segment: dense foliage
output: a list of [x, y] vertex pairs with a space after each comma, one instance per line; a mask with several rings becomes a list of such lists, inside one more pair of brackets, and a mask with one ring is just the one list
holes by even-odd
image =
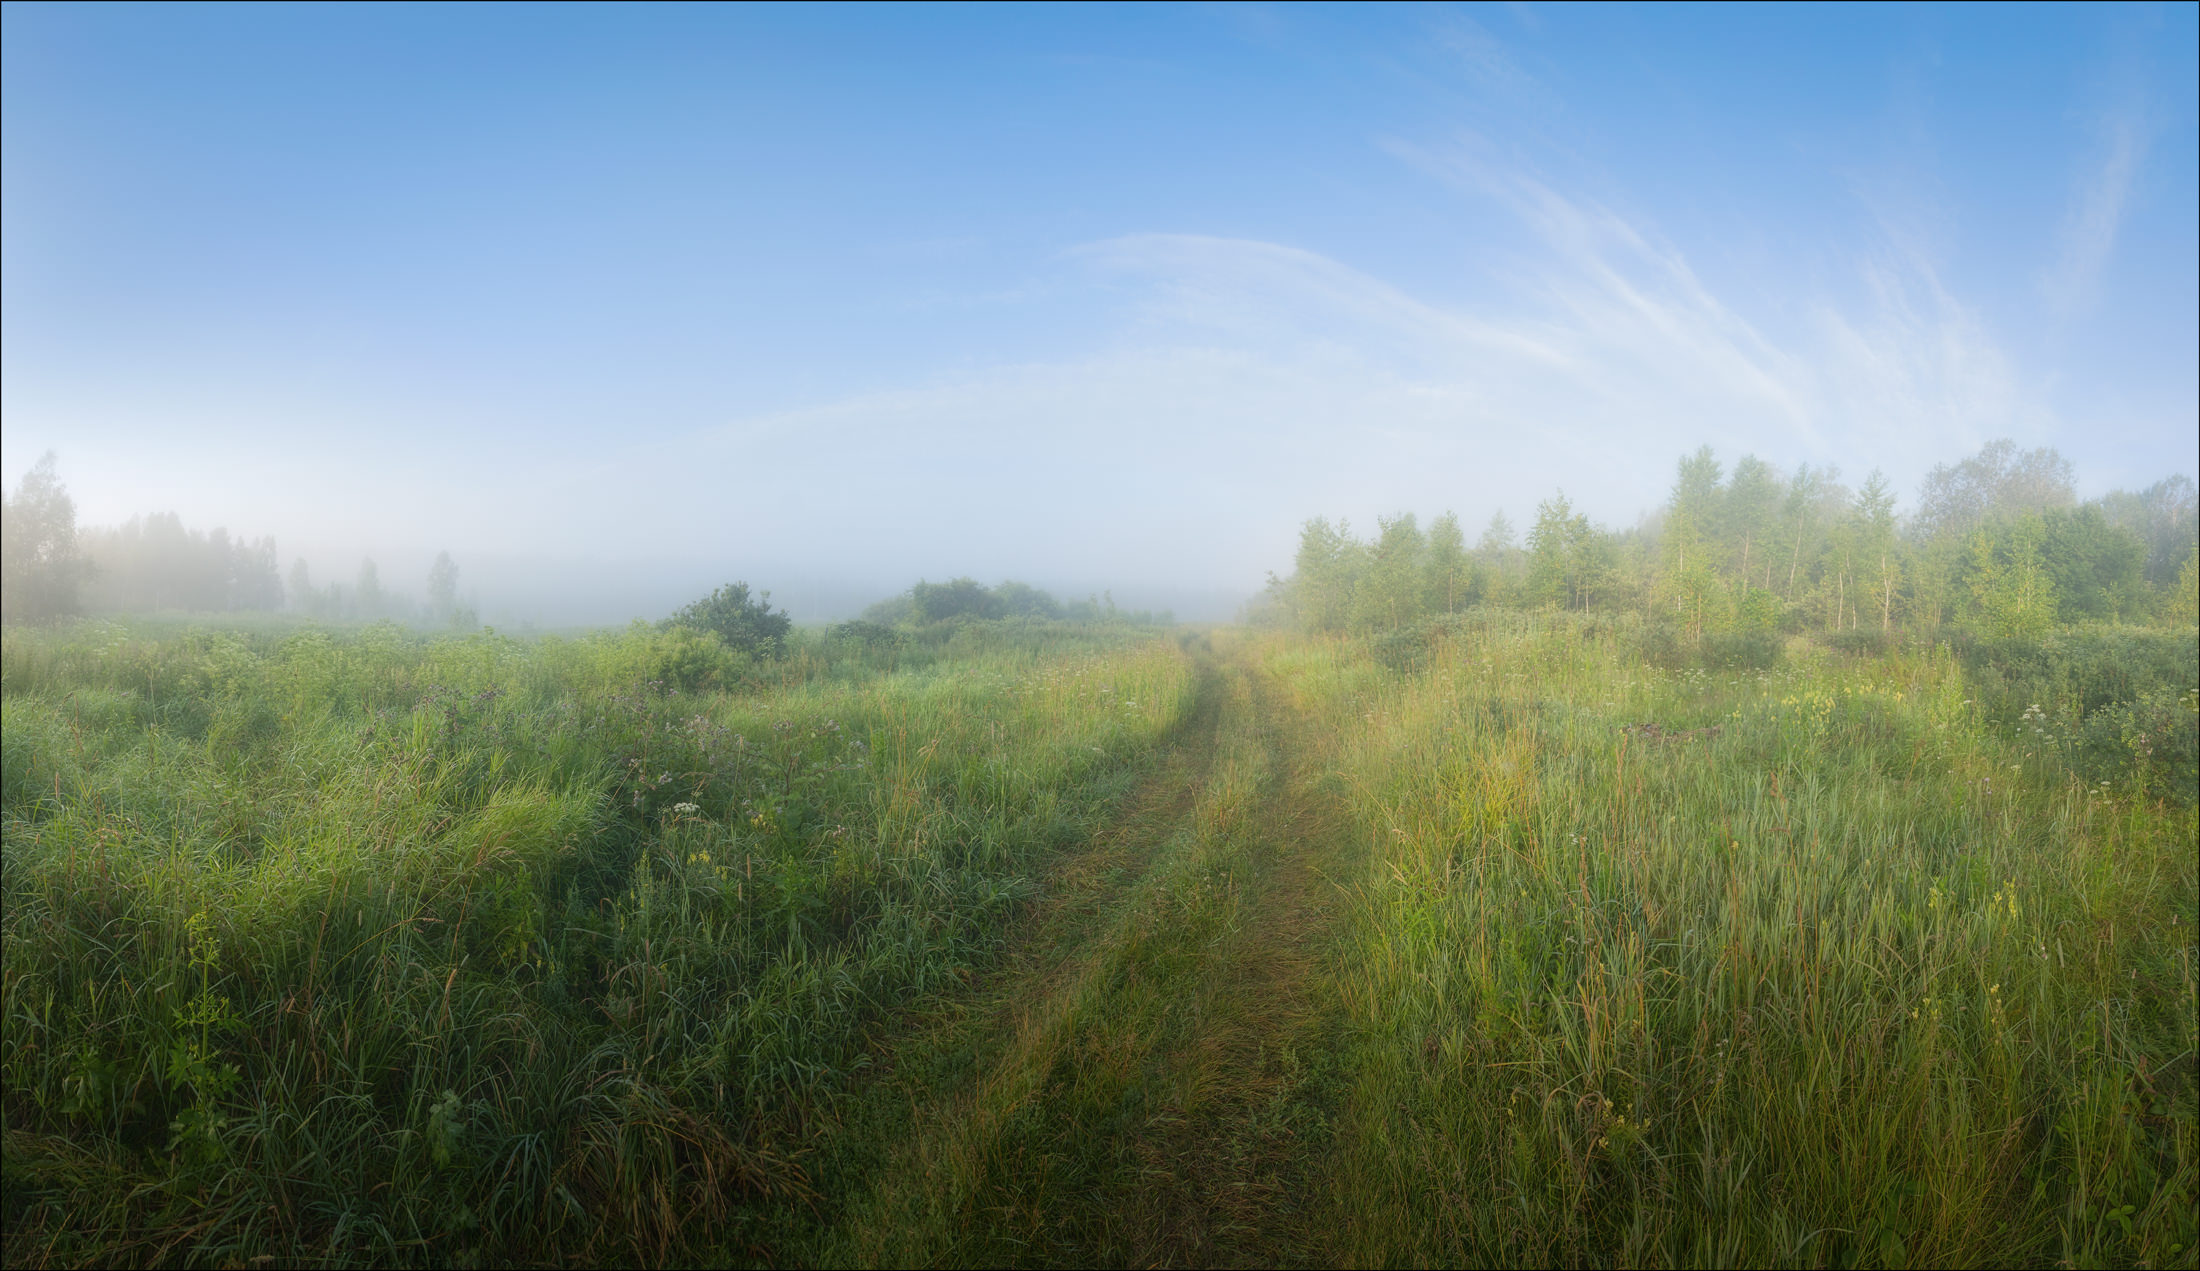
[[752, 596], [747, 582], [735, 582], [720, 587], [709, 595], [674, 612], [667, 625], [713, 634], [729, 648], [754, 657], [777, 657], [793, 625], [786, 612], [771, 609], [769, 591]]
[[1412, 514], [1382, 520], [1369, 541], [1321, 518], [1305, 525], [1292, 575], [1271, 581], [1262, 616], [1320, 633], [1390, 631], [1429, 616], [1486, 606], [1638, 613], [1689, 640], [1726, 632], [1916, 631], [1956, 624], [1991, 636], [2036, 635], [2058, 624], [2084, 621], [2193, 623], [2200, 614], [2194, 484], [2182, 476], [2077, 506], [2066, 461], [2050, 450], [2023, 452], [1999, 441], [1960, 464], [1933, 470], [1908, 521], [1896, 517], [1894, 491], [1877, 472], [1854, 492], [1839, 484], [1835, 470], [1803, 467], [1788, 475], [1746, 455], [1728, 474], [1707, 448], [1681, 460], [1667, 505], [1643, 527], [1619, 533], [1596, 527], [1560, 493], [1541, 504], [1523, 546], [1500, 513], [1472, 552], [1449, 513], [1423, 531]]
[[[963, 576], [943, 583], [919, 582], [907, 591], [868, 607], [859, 622], [873, 626], [913, 629], [963, 622], [1012, 619], [1027, 623], [1038, 620], [1057, 620], [1074, 623], [1127, 623], [1133, 625], [1171, 625], [1174, 620], [1170, 612], [1120, 611], [1109, 593], [1063, 604], [1047, 591], [1012, 579], [989, 587]], [[850, 623], [848, 631], [862, 630]]]

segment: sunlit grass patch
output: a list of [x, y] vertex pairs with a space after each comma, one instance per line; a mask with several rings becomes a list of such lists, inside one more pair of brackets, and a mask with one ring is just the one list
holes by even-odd
[[1414, 675], [1379, 674], [1348, 645], [1279, 644], [1268, 663], [1342, 734], [1351, 802], [1372, 852], [1344, 994], [1368, 1040], [1361, 1049], [1342, 1212], [1354, 1261], [2159, 1261], [2189, 1258], [2194, 1242], [2193, 823], [2189, 809], [2086, 789], [1983, 725], [1954, 659], [1927, 649], [1859, 663], [1803, 658], [1765, 672], [1660, 671], [1637, 664], [1622, 645], [1551, 629], [1457, 643]]

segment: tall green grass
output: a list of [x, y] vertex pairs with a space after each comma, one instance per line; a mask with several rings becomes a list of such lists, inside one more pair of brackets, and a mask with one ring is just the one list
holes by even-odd
[[2025, 732], [1982, 717], [1962, 666], [1943, 648], [1851, 661], [1799, 646], [1769, 671], [1658, 670], [1610, 625], [1520, 619], [1461, 629], [1401, 671], [1357, 644], [1275, 640], [1264, 659], [1306, 712], [1338, 732], [1352, 815], [1371, 848], [1343, 970], [1355, 1085], [1338, 1173], [1345, 1262], [1424, 1264], [2193, 1265], [2200, 1169], [2195, 1102], [2195, 823], [2190, 800], [2166, 800], [2141, 776], [2104, 785], [2079, 775]]
[[[1257, 636], [1217, 642], [1226, 664], [1203, 674], [1175, 643], [1129, 629], [980, 624], [901, 646], [809, 638], [769, 663], [650, 627], [580, 638], [418, 637], [396, 629], [80, 625], [0, 641], [0, 1163], [10, 1264], [599, 1261], [783, 1256], [848, 1198], [816, 1195], [807, 1162], [842, 1129], [843, 1098], [891, 1048], [902, 1013], [955, 994], [994, 957], [1049, 850], [1076, 841], [1189, 719], [1202, 673], [1222, 721], [1177, 835], [1156, 843], [1119, 923], [1103, 923], [1046, 1044], [991, 1078], [1004, 1114], [913, 1162], [956, 1161], [960, 1180], [864, 1247], [1144, 1258], [1197, 1228], [1252, 1242], [1278, 1213], [1328, 1203], [1340, 1260], [1369, 1263], [2194, 1264], [2200, 1195], [2195, 814], [2183, 777], [2197, 697], [2169, 682], [2098, 689], [2139, 663], [2115, 631], [2042, 652], [1908, 647], [1681, 658], [1617, 621], [1491, 616], [1368, 644]], [[1284, 1162], [1256, 1094], [1284, 1079], [1262, 1047], [1300, 1036], [1313, 1001], [1340, 1002], [1349, 1032], [1319, 1066], [1345, 1087], [1328, 1173]], [[1327, 955], [1277, 926], [1317, 927], [1306, 835], [1330, 842], [1346, 819], [1360, 846], [1319, 856], [1346, 889], [1344, 946]], [[1016, 1202], [990, 1227], [978, 1195]]]
[[723, 658], [679, 632], [634, 631], [580, 639], [416, 638], [394, 628], [225, 631], [91, 623], [54, 633], [9, 629], [0, 650], [0, 807], [6, 940], [0, 987], [7, 1261], [12, 1264], [672, 1260], [696, 1249], [742, 1247], [767, 1214], [805, 1203], [804, 1157], [895, 1012], [959, 985], [997, 944], [1042, 851], [1070, 840], [1189, 710], [1193, 677], [1175, 644], [1130, 631], [975, 632], [906, 666], [822, 641], [777, 664]]

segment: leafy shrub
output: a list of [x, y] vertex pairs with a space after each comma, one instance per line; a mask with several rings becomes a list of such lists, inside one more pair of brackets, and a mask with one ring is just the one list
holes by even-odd
[[1013, 580], [1003, 582], [992, 590], [994, 598], [999, 605], [1004, 616], [1054, 619], [1061, 615], [1061, 607], [1052, 595], [1041, 589]]
[[[1371, 653], [1377, 662], [1393, 670], [1410, 674], [1425, 668], [1438, 651], [1450, 643], [1487, 639], [1496, 633], [1511, 633], [1521, 628], [1520, 616], [1504, 611], [1476, 610], [1462, 613], [1434, 615], [1371, 638]], [[1595, 623], [1570, 614], [1559, 618], [1589, 639], [1599, 634]]]
[[913, 588], [911, 594], [914, 615], [919, 621], [929, 623], [964, 617], [982, 619], [1002, 616], [1004, 608], [992, 591], [967, 576], [939, 584], [919, 581]]
[[1749, 587], [1737, 608], [1735, 619], [1741, 631], [1784, 634], [1793, 607], [1772, 592], [1759, 588]]
[[2200, 669], [2200, 641], [2192, 629], [2177, 631], [2106, 625], [2058, 630], [2035, 637], [1980, 639], [1958, 631], [1950, 642], [1977, 689], [1978, 700], [1995, 723], [2012, 724], [2033, 704], [2055, 711], [2066, 719], [2083, 719], [2106, 707], [2135, 701], [2157, 688], [2178, 692], [2193, 686]]
[[831, 628], [829, 634], [833, 640], [851, 643], [866, 649], [897, 648], [903, 641], [902, 633], [884, 623], [862, 619], [857, 619], [840, 623]]
[[1874, 629], [1860, 629], [1831, 632], [1820, 637], [1820, 642], [1826, 647], [1836, 652], [1853, 656], [1868, 657], [1882, 656], [1896, 643], [1892, 633]]
[[2200, 691], [2159, 688], [2143, 693], [2137, 700], [2096, 710], [2083, 721], [2075, 740], [2074, 766], [2088, 781], [2128, 781], [2138, 795], [2164, 798], [2176, 804], [2191, 806], [2200, 796]]
[[1949, 639], [1966, 671], [1984, 717], [1997, 725], [2028, 728], [2055, 736], [2072, 768], [2089, 782], [2130, 783], [2137, 793], [2190, 805], [2200, 773], [2200, 740], [2194, 737], [2195, 684], [2200, 681], [2200, 638], [2191, 627], [2181, 631], [2103, 625], [2059, 630], [2028, 638], [1979, 639], [1958, 631]]
[[1684, 638], [1675, 628], [1664, 623], [1643, 627], [1633, 640], [1638, 653], [1647, 663], [1671, 670], [1699, 669], [1708, 670], [1765, 670], [1779, 664], [1785, 645], [1780, 635], [1770, 630], [1708, 632], [1693, 639]]
[[1372, 653], [1377, 662], [1392, 670], [1408, 674], [1419, 671], [1426, 665], [1434, 633], [1426, 622], [1395, 629], [1376, 636], [1372, 642]]
[[915, 618], [914, 603], [910, 592], [904, 592], [867, 606], [860, 616], [861, 620], [876, 625], [891, 626], [912, 622]]
[[1779, 636], [1769, 631], [1706, 633], [1698, 642], [1698, 664], [1707, 669], [1767, 670], [1778, 664], [1784, 651], [1784, 643]]
[[707, 597], [681, 608], [668, 620], [667, 627], [684, 627], [715, 634], [728, 648], [760, 657], [778, 657], [791, 629], [791, 618], [783, 611], [771, 610], [768, 591], [753, 597], [745, 581], [724, 585]]
[[1689, 664], [1689, 658], [1684, 654], [1679, 632], [1667, 622], [1647, 625], [1637, 633], [1634, 644], [1636, 654], [1646, 663], [1668, 669], [1679, 669]]
[[[748, 651], [740, 647], [732, 647], [717, 633], [676, 626], [659, 637], [655, 647], [656, 672], [653, 678], [672, 689], [685, 692], [733, 688], [752, 663]], [[774, 639], [763, 652], [767, 655], [778, 650], [778, 642]]]

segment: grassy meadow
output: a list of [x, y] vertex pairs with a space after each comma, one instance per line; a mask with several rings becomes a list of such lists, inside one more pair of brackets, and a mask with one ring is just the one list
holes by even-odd
[[859, 650], [820, 648], [776, 664], [718, 667], [734, 680], [706, 692], [671, 687], [696, 661], [686, 633], [645, 630], [578, 640], [418, 639], [391, 627], [246, 633], [83, 624], [61, 632], [8, 629], [5, 648], [5, 953], [6, 1261], [23, 1264], [331, 1262], [661, 1261], [743, 1241], [743, 1218], [812, 1200], [801, 1161], [820, 1114], [867, 1062], [872, 1034], [904, 1008], [950, 991], [984, 961], [1028, 892], [1032, 859], [1077, 840], [1120, 781], [1180, 723], [1191, 699], [1186, 657], [1169, 639], [1069, 632], [970, 632], [923, 669], [886, 669]]
[[1378, 638], [971, 621], [898, 645], [804, 634], [785, 658], [756, 662], [678, 628], [532, 640], [274, 624], [241, 629], [138, 623], [7, 629], [3, 651], [5, 973], [0, 981], [8, 1265], [649, 1263], [2195, 1265], [2200, 1194], [2192, 633], [2098, 627], [2012, 647], [1798, 639], [1744, 656], [1670, 648], [1626, 619], [1481, 611]]
[[[1336, 1198], [1343, 1261], [1531, 1265], [2192, 1265], [2200, 1160], [2195, 1118], [2195, 857], [2189, 683], [2162, 739], [2133, 735], [2120, 776], [2091, 781], [2082, 727], [2060, 740], [2040, 721], [2069, 703], [2028, 707], [2005, 729], [1947, 645], [1849, 657], [1800, 641], [1761, 671], [1647, 666], [1623, 623], [1504, 615], [1429, 628], [1413, 674], [1397, 674], [1349, 643], [1277, 642], [1262, 659], [1317, 726], [1338, 736], [1346, 799], [1370, 856], [1357, 878], [1337, 975], [1350, 1012], [1352, 1089]], [[2193, 673], [2190, 635], [2167, 639], [2171, 665]], [[2182, 746], [2181, 768], [2150, 762]]]

